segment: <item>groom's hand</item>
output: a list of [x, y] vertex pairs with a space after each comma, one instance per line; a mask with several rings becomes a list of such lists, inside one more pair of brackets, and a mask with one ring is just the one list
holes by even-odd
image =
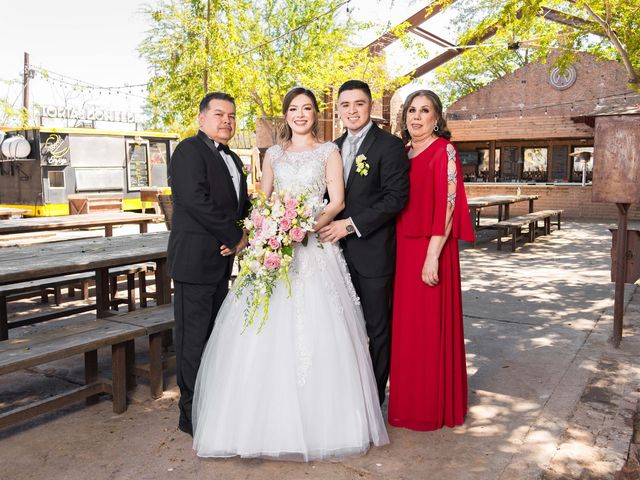
[[240, 240], [237, 245], [231, 248], [225, 245], [221, 245], [220, 250], [220, 254], [223, 256], [236, 255], [240, 253], [248, 244], [248, 236], [246, 231], [244, 231], [242, 236]]
[[243, 235], [241, 239], [235, 248], [235, 255], [241, 254], [239, 253], [246, 248], [248, 244], [248, 236], [247, 231], [244, 231]]
[[328, 242], [335, 243], [349, 234], [346, 227], [350, 223], [348, 219], [344, 219], [342, 220], [336, 220], [332, 222], [328, 225], [319, 230], [319, 234], [321, 242]]

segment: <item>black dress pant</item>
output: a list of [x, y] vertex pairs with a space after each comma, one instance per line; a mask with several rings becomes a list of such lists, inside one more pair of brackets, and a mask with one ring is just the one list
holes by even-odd
[[370, 278], [360, 276], [347, 257], [347, 264], [355, 290], [360, 299], [364, 315], [369, 342], [369, 349], [379, 396], [380, 406], [384, 403], [390, 367], [391, 333], [391, 302], [393, 290], [393, 275]]
[[217, 284], [193, 284], [174, 281], [175, 295], [174, 309], [175, 319], [177, 381], [180, 391], [180, 398], [179, 402], [180, 416], [179, 424], [183, 427], [191, 428], [192, 406], [196, 378], [205, 346], [212, 332], [216, 316], [228, 291], [228, 278], [224, 278]]

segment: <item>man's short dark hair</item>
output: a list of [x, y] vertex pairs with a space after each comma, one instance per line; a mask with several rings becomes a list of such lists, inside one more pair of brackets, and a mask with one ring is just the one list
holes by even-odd
[[230, 95], [226, 93], [220, 92], [210, 92], [205, 95], [201, 101], [199, 107], [199, 112], [205, 112], [209, 107], [209, 102], [213, 99], [222, 100], [227, 101], [231, 103], [235, 106], [235, 102], [234, 98]]
[[369, 100], [372, 100], [372, 96], [370, 88], [368, 84], [362, 81], [358, 80], [348, 80], [347, 82], [343, 83], [339, 89], [338, 96], [344, 91], [353, 90], [362, 90], [368, 96]]

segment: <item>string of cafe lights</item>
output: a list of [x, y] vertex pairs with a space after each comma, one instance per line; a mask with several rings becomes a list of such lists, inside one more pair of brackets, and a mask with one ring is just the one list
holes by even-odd
[[471, 121], [483, 119], [497, 119], [500, 114], [519, 112], [522, 119], [524, 112], [544, 109], [544, 114], [548, 115], [550, 110], [557, 107], [570, 107], [570, 112], [573, 112], [577, 106], [590, 103], [594, 105], [594, 108], [603, 105], [603, 101], [614, 99], [616, 98], [621, 100], [623, 105], [630, 105], [636, 104], [640, 105], [640, 94], [628, 91], [609, 95], [569, 101], [553, 103], [529, 104], [522, 104], [511, 107], [495, 110], [495, 107], [477, 107], [470, 111], [460, 111], [452, 112], [455, 116], [455, 120], [466, 120]]
[[[94, 90], [94, 91], [119, 94], [141, 98], [147, 98], [134, 92], [139, 92], [144, 95], [152, 81], [135, 84], [128, 84], [117, 86], [102, 86], [64, 75], [53, 72], [40, 67], [34, 67], [34, 70], [39, 73], [45, 78], [51, 78], [56, 83], [73, 87], [77, 90]], [[349, 4], [351, 0], [345, 0], [334, 7], [302, 24], [287, 31], [280, 35], [232, 56], [215, 63], [215, 65], [206, 65], [207, 70], [217, 65], [221, 65], [246, 56], [285, 37], [290, 36], [304, 29], [313, 23], [326, 16], [332, 14], [344, 6]], [[190, 71], [174, 76], [177, 78], [193, 75], [194, 71]]]
[[98, 93], [98, 95], [122, 95], [126, 97], [146, 98], [145, 95], [146, 89], [142, 86], [127, 85], [116, 87], [106, 87], [48, 70], [42, 67], [34, 66], [33, 68], [34, 74], [40, 77], [46, 82], [50, 84], [56, 84], [64, 88], [70, 89], [74, 91], [89, 93]]

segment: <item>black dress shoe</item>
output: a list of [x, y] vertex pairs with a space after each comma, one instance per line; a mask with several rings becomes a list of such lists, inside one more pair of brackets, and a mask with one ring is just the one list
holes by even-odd
[[180, 422], [178, 426], [178, 429], [183, 432], [193, 437], [193, 429], [191, 424], [189, 423], [184, 423]]

